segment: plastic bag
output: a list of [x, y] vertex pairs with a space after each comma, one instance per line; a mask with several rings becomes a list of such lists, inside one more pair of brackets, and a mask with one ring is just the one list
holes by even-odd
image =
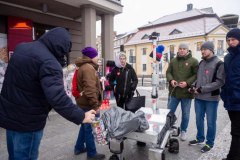
[[100, 118], [96, 118], [94, 122], [92, 123], [92, 127], [94, 138], [96, 143], [100, 145], [104, 145], [108, 144], [107, 140], [106, 139], [106, 132], [103, 122]]

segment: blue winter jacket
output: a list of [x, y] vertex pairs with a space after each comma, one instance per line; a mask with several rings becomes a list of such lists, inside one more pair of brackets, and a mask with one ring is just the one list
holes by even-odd
[[72, 103], [71, 99], [67, 96], [64, 87], [62, 67], [61, 66], [57, 59], [62, 59], [63, 56], [71, 50], [71, 42], [69, 33], [63, 28], [58, 27], [49, 31], [36, 41], [28, 43], [23, 43], [17, 46], [9, 62], [6, 72], [2, 90], [0, 97], [0, 127], [11, 130], [28, 132], [29, 131], [37, 131], [44, 128], [49, 111], [54, 107], [54, 110], [67, 119], [77, 124], [81, 123], [85, 117], [84, 111], [76, 105]]
[[221, 97], [224, 102], [224, 107], [228, 110], [236, 110], [240, 111], [240, 45], [237, 46], [239, 47], [233, 47], [235, 48], [230, 47], [228, 48], [228, 52], [229, 52], [224, 58], [224, 64], [226, 77], [225, 81], [225, 85], [222, 87], [221, 96]]

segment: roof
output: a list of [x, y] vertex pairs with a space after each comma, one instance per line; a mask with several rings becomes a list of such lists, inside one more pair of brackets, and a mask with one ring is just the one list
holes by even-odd
[[172, 22], [178, 20], [180, 20], [193, 17], [197, 16], [206, 15], [212, 15], [214, 14], [213, 11], [212, 7], [208, 7], [210, 8], [198, 9], [193, 9], [189, 11], [185, 11], [172, 14], [164, 16], [152, 22], [141, 27], [139, 28], [149, 27], [155, 25], [156, 25]]
[[121, 39], [127, 36], [134, 34], [139, 30], [137, 29], [133, 30], [122, 34], [118, 34], [115, 39], [116, 40]]
[[[138, 29], [140, 30], [124, 45], [131, 45], [135, 44], [152, 42], [151, 40], [147, 39], [142, 39], [142, 38], [145, 34], [150, 35], [153, 31], [160, 33], [159, 39], [158, 40], [160, 41], [176, 39], [183, 38], [198, 36], [200, 36], [208, 34], [213, 30], [222, 25], [222, 23], [218, 16], [212, 12], [209, 12], [207, 8], [202, 10], [192, 9], [194, 10], [176, 13], [171, 15], [162, 17], [155, 21], [150, 26], [146, 26]], [[153, 25], [155, 23], [154, 27], [149, 27]]]

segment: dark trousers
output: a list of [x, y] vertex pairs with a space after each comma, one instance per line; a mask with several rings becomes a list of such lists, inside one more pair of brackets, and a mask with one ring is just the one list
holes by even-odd
[[125, 109], [125, 107], [126, 97], [120, 96], [119, 94], [115, 94], [115, 96], [116, 102], [118, 107]]
[[[85, 124], [81, 124], [81, 125], [78, 136], [75, 146], [75, 151], [80, 151], [84, 150], [85, 147], [87, 150], [87, 155], [88, 157], [92, 157], [96, 155], [97, 154], [96, 147], [93, 134], [92, 131], [92, 129], [91, 124], [87, 123]], [[101, 115], [97, 114], [96, 113], [96, 117], [98, 117]], [[84, 110], [86, 112], [90, 110]]]
[[231, 131], [232, 139], [231, 143], [230, 150], [227, 156], [227, 160], [240, 160], [240, 111], [228, 111], [229, 117], [231, 121]]

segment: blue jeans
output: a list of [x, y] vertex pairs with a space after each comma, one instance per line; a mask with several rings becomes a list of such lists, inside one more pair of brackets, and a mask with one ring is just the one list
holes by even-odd
[[196, 117], [197, 133], [197, 137], [196, 137], [199, 142], [203, 142], [205, 140], [204, 131], [204, 122], [205, 114], [206, 112], [207, 124], [207, 133], [206, 140], [207, 138], [206, 144], [210, 146], [211, 147], [213, 147], [216, 134], [216, 125], [217, 115], [218, 101], [208, 101], [197, 99], [195, 99], [195, 109]]
[[188, 128], [190, 113], [191, 103], [192, 99], [186, 98], [182, 98], [180, 99], [173, 96], [171, 96], [170, 98], [169, 96], [168, 103], [168, 109], [170, 109], [170, 112], [176, 113], [175, 112], [179, 103], [180, 102], [181, 102], [182, 118], [180, 130], [181, 128], [181, 131], [185, 131], [186, 133], [187, 129], [187, 126]]
[[20, 132], [9, 130], [7, 130], [6, 133], [7, 143], [7, 147], [9, 156], [9, 160], [37, 160], [38, 156], [38, 151], [43, 134], [43, 130], [32, 132]]
[[[75, 151], [81, 151], [85, 149], [86, 147], [87, 151], [87, 155], [88, 157], [92, 157], [96, 155], [97, 151], [96, 153], [96, 148], [94, 138], [92, 131], [92, 127], [91, 124], [87, 124], [88, 123], [84, 124], [81, 124], [81, 125], [78, 136], [75, 146]], [[85, 112], [87, 111], [86, 109]], [[97, 114], [96, 117], [98, 116]]]

